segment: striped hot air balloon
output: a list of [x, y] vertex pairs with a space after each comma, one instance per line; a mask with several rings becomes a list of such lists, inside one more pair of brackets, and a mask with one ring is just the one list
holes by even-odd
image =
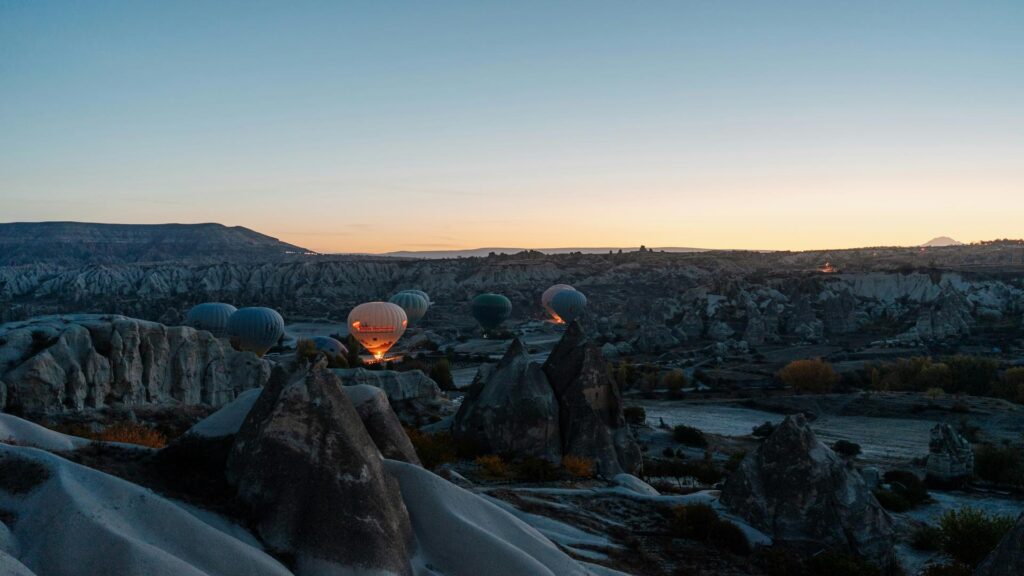
[[217, 339], [227, 336], [227, 326], [229, 318], [237, 309], [229, 304], [217, 302], [209, 302], [196, 305], [190, 309], [186, 316], [185, 325], [201, 330], [210, 331]]
[[479, 294], [474, 298], [471, 304], [471, 312], [473, 316], [485, 330], [493, 330], [497, 328], [510, 316], [512, 308], [511, 301], [503, 295], [491, 293]]
[[559, 293], [568, 290], [574, 290], [574, 288], [567, 284], [555, 284], [547, 289], [542, 293], [541, 300], [542, 305], [546, 312], [557, 322], [561, 322], [562, 320], [551, 306], [552, 299]]
[[368, 302], [356, 306], [350, 313], [348, 317], [348, 323], [350, 334], [368, 351], [378, 360], [382, 359], [384, 355], [400, 338], [408, 326], [408, 318], [404, 310], [398, 305], [388, 302]]
[[263, 307], [247, 307], [238, 310], [229, 317], [227, 328], [232, 346], [241, 351], [251, 351], [259, 355], [263, 355], [280, 340], [284, 333], [284, 320], [278, 312], [272, 309]]
[[551, 301], [551, 308], [558, 317], [567, 324], [571, 323], [582, 315], [585, 310], [587, 303], [587, 299], [585, 295], [576, 290], [563, 290], [554, 295]]
[[411, 291], [403, 291], [392, 296], [388, 301], [399, 306], [405, 311], [410, 324], [416, 324], [426, 313], [430, 305], [428, 299], [417, 292]]

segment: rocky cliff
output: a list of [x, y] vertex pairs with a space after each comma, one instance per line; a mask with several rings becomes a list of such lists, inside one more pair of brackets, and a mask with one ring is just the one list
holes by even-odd
[[30, 321], [0, 325], [0, 409], [29, 414], [51, 414], [109, 407], [127, 407], [165, 403], [202, 404], [216, 407], [228, 403], [244, 390], [261, 386], [269, 378], [270, 364], [250, 353], [237, 352], [207, 332], [179, 326], [171, 327], [152, 322], [111, 315], [67, 315], [36, 318]]

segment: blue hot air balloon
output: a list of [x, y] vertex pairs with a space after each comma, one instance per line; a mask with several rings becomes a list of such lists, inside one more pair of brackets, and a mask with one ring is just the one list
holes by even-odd
[[571, 323], [582, 315], [585, 310], [587, 302], [586, 296], [580, 292], [575, 290], [563, 290], [554, 295], [550, 304], [552, 309], [559, 318], [567, 324]]
[[428, 299], [416, 292], [410, 291], [404, 291], [396, 294], [389, 299], [389, 302], [398, 305], [405, 311], [410, 324], [415, 324], [425, 315], [430, 305]]
[[471, 306], [471, 312], [473, 316], [485, 330], [492, 330], [497, 328], [510, 316], [512, 308], [511, 301], [503, 295], [491, 293], [477, 295], [472, 301]]
[[229, 304], [217, 302], [209, 302], [196, 305], [189, 310], [186, 317], [185, 324], [196, 329], [209, 331], [216, 337], [221, 338], [227, 336], [227, 326], [229, 318], [237, 309]]
[[316, 336], [311, 339], [317, 351], [318, 350], [335, 356], [342, 356], [348, 353], [347, 347], [337, 339], [325, 336]]
[[262, 355], [277, 343], [284, 334], [284, 321], [280, 314], [273, 309], [262, 307], [250, 307], [237, 310], [229, 319], [227, 329], [232, 344], [237, 350], [254, 352], [258, 355]]

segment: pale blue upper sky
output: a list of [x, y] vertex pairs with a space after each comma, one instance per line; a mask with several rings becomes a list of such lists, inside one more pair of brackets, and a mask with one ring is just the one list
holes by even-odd
[[53, 2], [0, 0], [0, 221], [217, 222], [250, 227], [325, 252], [487, 246], [667, 245], [716, 247], [799, 248], [918, 243], [942, 234], [966, 241], [1024, 235], [1024, 1], [932, 1], [416, 2]]

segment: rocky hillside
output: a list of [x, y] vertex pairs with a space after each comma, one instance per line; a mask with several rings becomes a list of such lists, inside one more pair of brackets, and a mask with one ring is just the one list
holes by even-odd
[[45, 263], [67, 265], [98, 264], [117, 264], [141, 262], [208, 262], [261, 260], [278, 258], [288, 254], [308, 252], [303, 249], [243, 227], [229, 227], [214, 223], [141, 225], [127, 224], [107, 224], [72, 222], [28, 222], [22, 223], [0, 223], [0, 266]]

